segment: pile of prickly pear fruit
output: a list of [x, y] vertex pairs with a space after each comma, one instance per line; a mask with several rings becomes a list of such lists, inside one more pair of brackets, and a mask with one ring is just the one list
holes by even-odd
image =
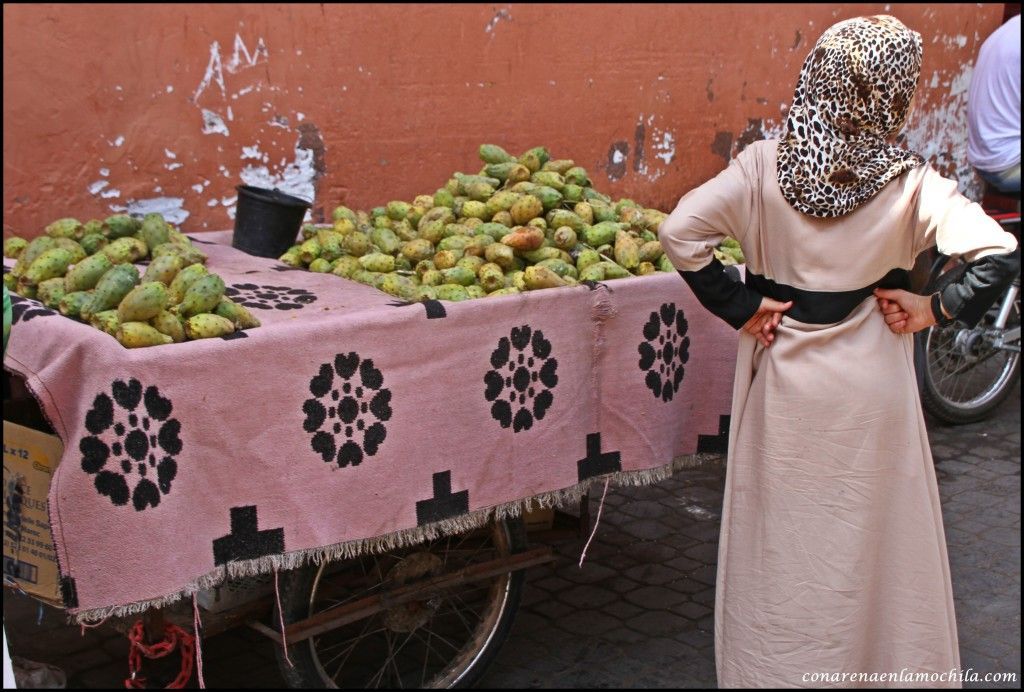
[[[484, 144], [478, 150], [484, 166], [475, 176], [458, 172], [432, 195], [420, 195], [410, 202], [392, 201], [367, 213], [340, 206], [333, 211], [333, 226], [304, 225], [301, 241], [279, 258], [288, 265], [354, 279], [406, 300], [461, 300], [518, 293], [524, 291], [575, 285], [582, 281], [603, 281], [675, 270], [663, 252], [656, 233], [667, 214], [623, 198], [616, 202], [594, 189], [585, 169], [566, 159], [552, 159], [546, 147], [536, 147], [515, 158], [498, 145]], [[716, 251], [716, 256], [727, 265], [743, 262], [738, 245]]]
[[[259, 322], [247, 309], [224, 296], [225, 285], [221, 277], [206, 270], [206, 255], [192, 244], [191, 240], [155, 213], [140, 219], [126, 215], [114, 215], [103, 221], [89, 221], [84, 224], [70, 217], [48, 224], [43, 235], [30, 241], [14, 236], [4, 240], [3, 255], [17, 260], [11, 271], [3, 276], [8, 289], [22, 296], [38, 300], [46, 306], [112, 335], [126, 348], [145, 347], [227, 335], [237, 330], [261, 326]], [[142, 275], [134, 263], [150, 260]]]

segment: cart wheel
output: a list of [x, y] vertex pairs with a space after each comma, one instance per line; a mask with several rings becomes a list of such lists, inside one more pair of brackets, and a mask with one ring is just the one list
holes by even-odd
[[[289, 666], [279, 645], [276, 654], [283, 677], [291, 688], [432, 688], [469, 687], [480, 678], [508, 634], [519, 600], [525, 571], [519, 570], [423, 594], [422, 600], [404, 601], [288, 646]], [[521, 518], [494, 522], [474, 532], [442, 538], [407, 548], [294, 570], [281, 575], [280, 597], [286, 625], [394, 589], [526, 550], [526, 535]], [[279, 619], [275, 610], [275, 630]]]

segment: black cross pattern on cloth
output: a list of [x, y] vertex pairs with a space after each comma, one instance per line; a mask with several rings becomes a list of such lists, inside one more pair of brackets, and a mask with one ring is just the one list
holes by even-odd
[[[427, 319], [438, 319], [447, 317], [447, 313], [443, 304], [437, 300], [428, 300], [424, 301], [420, 301], [423, 305], [426, 311]], [[409, 301], [392, 301], [387, 304], [393, 307], [405, 307], [416, 303]]]
[[728, 448], [728, 444], [730, 423], [730, 415], [721, 415], [719, 418], [719, 431], [717, 435], [699, 435], [698, 440], [697, 453], [714, 453], [723, 454], [727, 452]]
[[650, 313], [650, 318], [643, 328], [644, 341], [638, 346], [640, 370], [646, 372], [645, 382], [656, 398], [669, 402], [678, 391], [684, 377], [685, 370], [684, 365], [688, 362], [690, 339], [686, 334], [689, 326], [682, 310], [677, 310], [675, 303], [665, 303], [658, 310]]
[[587, 434], [586, 441], [587, 456], [577, 461], [579, 481], [606, 474], [621, 471], [621, 454], [617, 451], [601, 453], [601, 432]]
[[552, 345], [544, 336], [542, 331], [525, 325], [512, 329], [509, 337], [501, 337], [491, 356], [490, 363], [493, 369], [487, 372], [484, 377], [486, 400], [492, 402], [491, 415], [504, 428], [512, 427], [514, 432], [529, 430], [535, 422], [543, 419], [553, 402], [553, 389], [558, 383], [557, 360], [551, 356]]
[[303, 405], [305, 432], [312, 433], [311, 446], [328, 464], [335, 460], [339, 467], [359, 465], [366, 457], [375, 455], [386, 438], [385, 422], [391, 419], [391, 390], [384, 388], [384, 377], [371, 359], [364, 359], [354, 352], [336, 355], [333, 363], [322, 364], [318, 374], [310, 380], [309, 390], [314, 397], [306, 400]]
[[87, 473], [95, 476], [94, 484], [99, 493], [108, 497], [114, 505], [122, 506], [131, 501], [136, 511], [158, 506], [162, 496], [168, 494], [178, 469], [176, 458], [184, 447], [179, 437], [181, 426], [178, 420], [170, 417], [173, 407], [170, 400], [163, 397], [155, 385], [144, 389], [140, 380], [131, 379], [126, 382], [117, 380], [112, 383], [111, 396], [104, 392], [97, 395], [85, 418], [85, 428], [90, 434], [80, 441], [81, 467]]
[[258, 531], [257, 507], [253, 506], [234, 507], [230, 509], [230, 517], [231, 533], [219, 538], [214, 539], [212, 543], [215, 565], [221, 565], [232, 561], [256, 559], [268, 555], [284, 553], [284, 532], [283, 528]]
[[291, 310], [300, 309], [317, 301], [317, 296], [307, 289], [283, 286], [261, 285], [249, 283], [232, 284], [225, 289], [224, 295], [245, 307], [266, 310]]
[[467, 489], [455, 493], [451, 493], [451, 471], [446, 471], [433, 474], [433, 498], [416, 502], [417, 525], [421, 526], [456, 516], [468, 513], [468, 501], [469, 493]]
[[27, 322], [32, 319], [38, 317], [47, 317], [60, 315], [59, 313], [43, 306], [42, 303], [32, 299], [28, 299], [9, 291], [12, 310], [12, 325], [21, 322]]

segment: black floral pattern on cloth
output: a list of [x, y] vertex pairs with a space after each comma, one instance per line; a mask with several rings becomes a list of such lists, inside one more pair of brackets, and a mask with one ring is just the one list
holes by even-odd
[[99, 493], [108, 497], [117, 506], [127, 505], [130, 500], [136, 511], [158, 506], [163, 496], [169, 493], [178, 469], [176, 458], [184, 448], [180, 436], [181, 426], [178, 420], [170, 417], [173, 410], [172, 401], [162, 396], [156, 386], [144, 387], [138, 379], [131, 379], [126, 382], [118, 379], [112, 383], [111, 394], [102, 392], [96, 396], [85, 418], [85, 428], [91, 434], [80, 440], [79, 449], [82, 455], [81, 465], [86, 474], [95, 475], [94, 484]]
[[336, 462], [339, 467], [360, 465], [365, 458], [376, 455], [386, 438], [386, 422], [392, 417], [391, 390], [384, 388], [384, 377], [371, 359], [364, 359], [354, 352], [336, 355], [333, 363], [322, 364], [318, 374], [310, 380], [309, 389], [314, 398], [306, 400], [302, 408], [306, 416], [303, 426], [307, 433], [312, 433], [311, 446], [327, 463]]
[[552, 345], [544, 336], [542, 331], [525, 325], [512, 329], [509, 337], [501, 337], [491, 356], [490, 363], [493, 369], [487, 372], [484, 377], [486, 400], [492, 402], [491, 415], [504, 428], [512, 427], [514, 432], [529, 430], [535, 422], [543, 419], [553, 402], [553, 389], [558, 384], [557, 360], [551, 356]]
[[645, 382], [656, 398], [660, 398], [665, 402], [670, 402], [678, 391], [684, 377], [685, 365], [688, 361], [690, 340], [687, 335], [688, 325], [682, 310], [678, 310], [673, 302], [662, 305], [658, 311], [653, 311], [643, 329], [644, 341], [638, 346], [640, 370], [646, 373]]
[[32, 319], [38, 317], [47, 317], [59, 315], [59, 313], [43, 306], [42, 303], [32, 299], [28, 299], [9, 291], [12, 310], [12, 325], [21, 322], [27, 322]]
[[224, 294], [233, 301], [246, 307], [265, 310], [291, 310], [300, 309], [317, 301], [317, 296], [307, 289], [284, 286], [260, 285], [250, 283], [232, 284], [226, 288]]

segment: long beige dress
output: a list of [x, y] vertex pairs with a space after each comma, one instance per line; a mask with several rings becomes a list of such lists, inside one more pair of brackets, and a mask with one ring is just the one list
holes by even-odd
[[[938, 489], [915, 378], [912, 336], [890, 333], [872, 296], [837, 324], [812, 325], [784, 317], [768, 350], [741, 331], [735, 381], [717, 573], [715, 636], [718, 683], [723, 687], [916, 686], [908, 681], [811, 679], [809, 674], [947, 674], [959, 665], [956, 622]], [[711, 261], [711, 250], [727, 235], [740, 242], [750, 271], [799, 289], [844, 292], [868, 286], [896, 267], [910, 270], [918, 253], [935, 243], [942, 252], [972, 259], [1013, 250], [1017, 242], [930, 167], [919, 167], [890, 182], [876, 197], [842, 218], [818, 220], [795, 211], [782, 197], [776, 178], [776, 141], [751, 144], [717, 177], [686, 195], [660, 230], [664, 249], [678, 270], [699, 270]], [[921, 682], [926, 687], [960, 687], [955, 680]]]

